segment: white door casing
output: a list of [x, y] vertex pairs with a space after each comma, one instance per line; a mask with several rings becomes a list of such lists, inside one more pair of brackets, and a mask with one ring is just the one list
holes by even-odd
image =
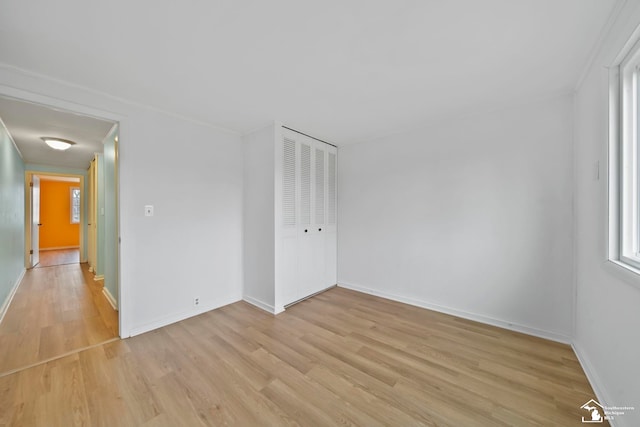
[[39, 227], [41, 226], [40, 221], [40, 177], [33, 174], [30, 184], [30, 205], [31, 219], [30, 260], [29, 267], [32, 268], [36, 266], [39, 262]]

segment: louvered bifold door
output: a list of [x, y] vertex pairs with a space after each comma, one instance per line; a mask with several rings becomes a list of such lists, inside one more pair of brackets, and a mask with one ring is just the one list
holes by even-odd
[[337, 151], [336, 147], [328, 146], [326, 148], [327, 163], [326, 192], [326, 224], [323, 230], [324, 234], [325, 257], [324, 258], [325, 267], [324, 272], [324, 281], [325, 287], [334, 286], [337, 282]]
[[297, 138], [299, 150], [299, 205], [298, 230], [298, 249], [297, 256], [298, 262], [297, 283], [299, 290], [299, 299], [303, 298], [316, 292], [317, 272], [317, 241], [318, 233], [314, 223], [314, 195], [315, 191], [314, 184], [315, 179], [314, 172], [314, 152], [313, 141], [305, 136], [301, 135]]
[[325, 250], [326, 218], [326, 192], [327, 184], [326, 179], [327, 175], [326, 164], [326, 144], [319, 141], [313, 140], [313, 172], [313, 226], [308, 237], [312, 259], [310, 266], [312, 269], [310, 280], [312, 283], [310, 284], [309, 293], [315, 293], [325, 289]]
[[299, 299], [299, 291], [297, 274], [298, 264], [298, 215], [300, 210], [298, 193], [299, 167], [299, 146], [295, 139], [295, 134], [285, 134], [283, 138], [282, 155], [282, 233], [282, 257], [283, 261], [281, 265], [282, 276], [282, 284], [281, 284], [283, 304], [291, 303]]
[[282, 298], [285, 305], [304, 298], [336, 284], [336, 265], [337, 181], [337, 153], [335, 147], [290, 130], [283, 128], [282, 165], [282, 220], [283, 254], [282, 258], [283, 284]]

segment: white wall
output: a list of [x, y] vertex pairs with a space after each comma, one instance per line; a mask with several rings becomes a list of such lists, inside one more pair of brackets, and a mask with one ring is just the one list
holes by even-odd
[[244, 259], [244, 283], [243, 298], [249, 302], [271, 312], [275, 311], [275, 217], [274, 202], [275, 198], [274, 173], [274, 159], [275, 155], [274, 126], [271, 126], [243, 137], [244, 171]]
[[[583, 82], [579, 87], [575, 100], [575, 195], [576, 229], [576, 276], [577, 284], [576, 325], [574, 343], [577, 352], [601, 402], [609, 406], [634, 406], [636, 411], [629, 411], [615, 420], [617, 426], [640, 426], [640, 277], [625, 273], [606, 261], [607, 229], [607, 201], [608, 87], [608, 71], [605, 67], [610, 65], [640, 21], [640, 5], [638, 1], [626, 3]], [[596, 179], [595, 165], [599, 160], [601, 167], [601, 179]]]
[[[241, 299], [242, 279], [242, 150], [240, 138], [205, 127], [148, 111], [131, 118], [129, 136], [120, 140], [120, 177], [123, 281], [132, 280], [133, 324], [140, 331], [161, 323], [176, 321], [200, 311], [206, 311]], [[144, 217], [144, 205], [154, 205], [154, 217]], [[197, 310], [193, 305], [194, 296], [200, 298], [200, 306]]]
[[[0, 94], [7, 95], [120, 121], [120, 232], [122, 240], [120, 257], [121, 335], [136, 334], [242, 299], [242, 144], [239, 135], [184, 119], [142, 106], [126, 103], [108, 96], [0, 65]], [[145, 217], [143, 210], [146, 204], [155, 205], [155, 217]], [[193, 297], [200, 297], [200, 307], [193, 307]]]
[[339, 180], [338, 281], [341, 285], [568, 342], [572, 327], [572, 104], [570, 95], [526, 105], [460, 119], [355, 145], [340, 147]]

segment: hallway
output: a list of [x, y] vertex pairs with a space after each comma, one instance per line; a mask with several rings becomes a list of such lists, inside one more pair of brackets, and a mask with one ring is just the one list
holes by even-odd
[[27, 271], [0, 326], [0, 346], [3, 350], [0, 354], [0, 376], [32, 365], [118, 337], [118, 313], [111, 307], [102, 293], [102, 281], [95, 281], [86, 264], [75, 263], [42, 268], [36, 268]]

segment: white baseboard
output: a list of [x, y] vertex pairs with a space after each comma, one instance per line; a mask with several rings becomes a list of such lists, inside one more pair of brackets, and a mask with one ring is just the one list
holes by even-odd
[[[590, 384], [594, 391], [596, 400], [603, 406], [613, 406], [612, 401], [602, 384], [603, 384], [582, 348], [575, 340], [571, 345], [586, 376]], [[610, 419], [609, 422], [612, 427], [616, 427], [617, 419]]]
[[104, 280], [104, 275], [94, 275], [94, 279], [92, 280], [97, 281]]
[[263, 310], [275, 315], [280, 313], [284, 311], [284, 307], [277, 309], [273, 306], [264, 302], [249, 296], [244, 295], [246, 296], [243, 296], [243, 300], [250, 304], [251, 304]]
[[197, 308], [168, 315], [160, 317], [150, 322], [147, 322], [141, 325], [131, 328], [129, 336], [133, 337], [180, 321], [219, 308], [242, 300], [241, 295], [234, 295], [234, 296], [213, 301], [209, 303], [203, 303]]
[[117, 301], [106, 287], [103, 287], [102, 292], [103, 294], [114, 310], [118, 311], [118, 305]]
[[51, 251], [55, 250], [74, 249], [79, 249], [79, 246], [61, 246], [59, 247], [55, 247], [39, 248], [39, 251]]
[[426, 301], [416, 299], [392, 294], [375, 290], [352, 284], [342, 282], [337, 285], [341, 287], [411, 305], [471, 320], [530, 335], [566, 344], [571, 344], [572, 340], [569, 336], [522, 325], [507, 321], [493, 318], [444, 306]]
[[14, 284], [7, 297], [0, 308], [0, 323], [1, 323], [8, 309], [17, 290], [25, 274], [26, 270], [23, 268], [20, 273]]

